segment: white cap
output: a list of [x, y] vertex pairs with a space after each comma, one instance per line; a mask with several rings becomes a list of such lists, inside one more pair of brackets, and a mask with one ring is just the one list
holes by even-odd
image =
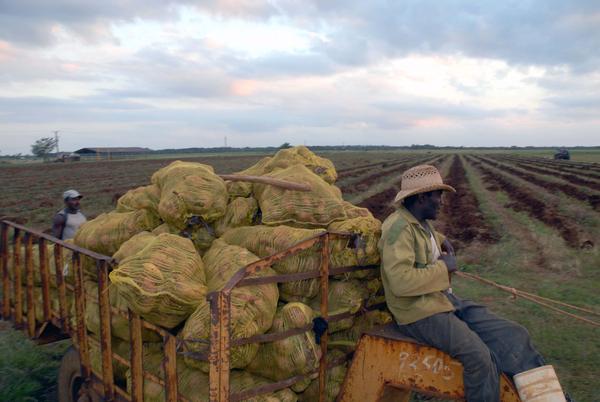
[[82, 198], [83, 196], [77, 191], [73, 189], [69, 189], [71, 190], [68, 190], [63, 193], [63, 198], [66, 202], [67, 199], [74, 198]]

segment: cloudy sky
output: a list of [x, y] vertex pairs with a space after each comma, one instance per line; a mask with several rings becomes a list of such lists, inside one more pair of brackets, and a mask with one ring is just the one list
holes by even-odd
[[59, 129], [61, 151], [96, 146], [146, 146], [154, 149], [223, 146], [226, 137], [229, 146], [265, 146], [286, 143], [314, 145], [361, 144], [411, 145], [421, 144], [477, 146], [512, 145], [600, 145], [600, 1], [517, 0], [494, 1], [422, 0], [383, 1], [375, 0], [217, 0], [195, 1], [142, 0], [0, 0], [0, 153], [29, 153], [32, 142]]

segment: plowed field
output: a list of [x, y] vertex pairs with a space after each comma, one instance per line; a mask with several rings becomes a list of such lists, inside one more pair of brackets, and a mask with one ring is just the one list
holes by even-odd
[[[574, 162], [511, 154], [479, 154], [371, 152], [334, 152], [321, 155], [333, 160], [339, 175], [337, 184], [347, 201], [370, 209], [377, 218], [384, 220], [394, 209], [392, 202], [401, 185], [402, 171], [419, 164], [433, 164], [440, 170], [445, 181], [457, 190], [456, 194], [445, 193], [441, 215], [434, 225], [455, 245], [461, 268], [509, 286], [600, 311], [600, 166], [595, 163]], [[0, 167], [0, 215], [41, 230], [49, 230], [53, 214], [61, 208], [61, 193], [69, 187], [83, 192], [82, 209], [90, 217], [112, 209], [117, 198], [129, 189], [148, 184], [152, 173], [172, 160], [152, 160], [33, 165]], [[501, 314], [521, 323], [529, 329], [536, 344], [549, 363], [555, 365], [563, 384], [578, 401], [599, 401], [597, 387], [600, 376], [600, 329], [520, 300], [478, 283], [455, 278], [452, 285], [457, 294], [485, 303]], [[192, 160], [212, 165], [217, 173], [230, 173], [245, 169], [265, 155], [197, 157]]]

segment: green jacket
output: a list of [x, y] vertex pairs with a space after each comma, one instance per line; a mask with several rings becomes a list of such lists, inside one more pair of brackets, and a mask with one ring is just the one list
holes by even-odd
[[[441, 312], [454, 311], [453, 306], [443, 292], [450, 287], [449, 278], [446, 265], [442, 260], [432, 261], [431, 239], [429, 234], [406, 208], [401, 206], [385, 220], [382, 226], [382, 236], [378, 244], [381, 257], [381, 273], [388, 307], [399, 324], [408, 324]], [[431, 224], [427, 222], [434, 236], [439, 248], [444, 240], [444, 236], [434, 230]]]

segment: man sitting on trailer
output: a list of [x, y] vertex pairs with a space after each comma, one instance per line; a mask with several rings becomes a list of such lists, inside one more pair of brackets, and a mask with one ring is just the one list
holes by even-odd
[[78, 228], [88, 220], [80, 210], [80, 201], [83, 196], [77, 191], [72, 189], [64, 192], [63, 197], [65, 208], [61, 210], [54, 216], [52, 230], [52, 235], [62, 240], [65, 240], [73, 238]]
[[441, 176], [435, 166], [421, 165], [405, 171], [402, 176], [401, 191], [394, 197], [397, 210], [384, 221], [379, 248], [381, 255], [381, 272], [387, 304], [399, 326], [401, 333], [445, 352], [462, 363], [464, 370], [463, 376], [466, 401], [489, 402], [499, 401], [499, 375], [501, 371], [511, 376], [544, 365], [544, 360], [532, 345], [527, 330], [518, 324], [501, 318], [492, 313], [484, 306], [454, 295], [450, 286], [450, 275], [457, 270], [453, 247], [443, 235], [435, 231], [429, 220], [435, 220], [441, 205], [443, 191], [455, 192], [454, 188], [443, 183]]

